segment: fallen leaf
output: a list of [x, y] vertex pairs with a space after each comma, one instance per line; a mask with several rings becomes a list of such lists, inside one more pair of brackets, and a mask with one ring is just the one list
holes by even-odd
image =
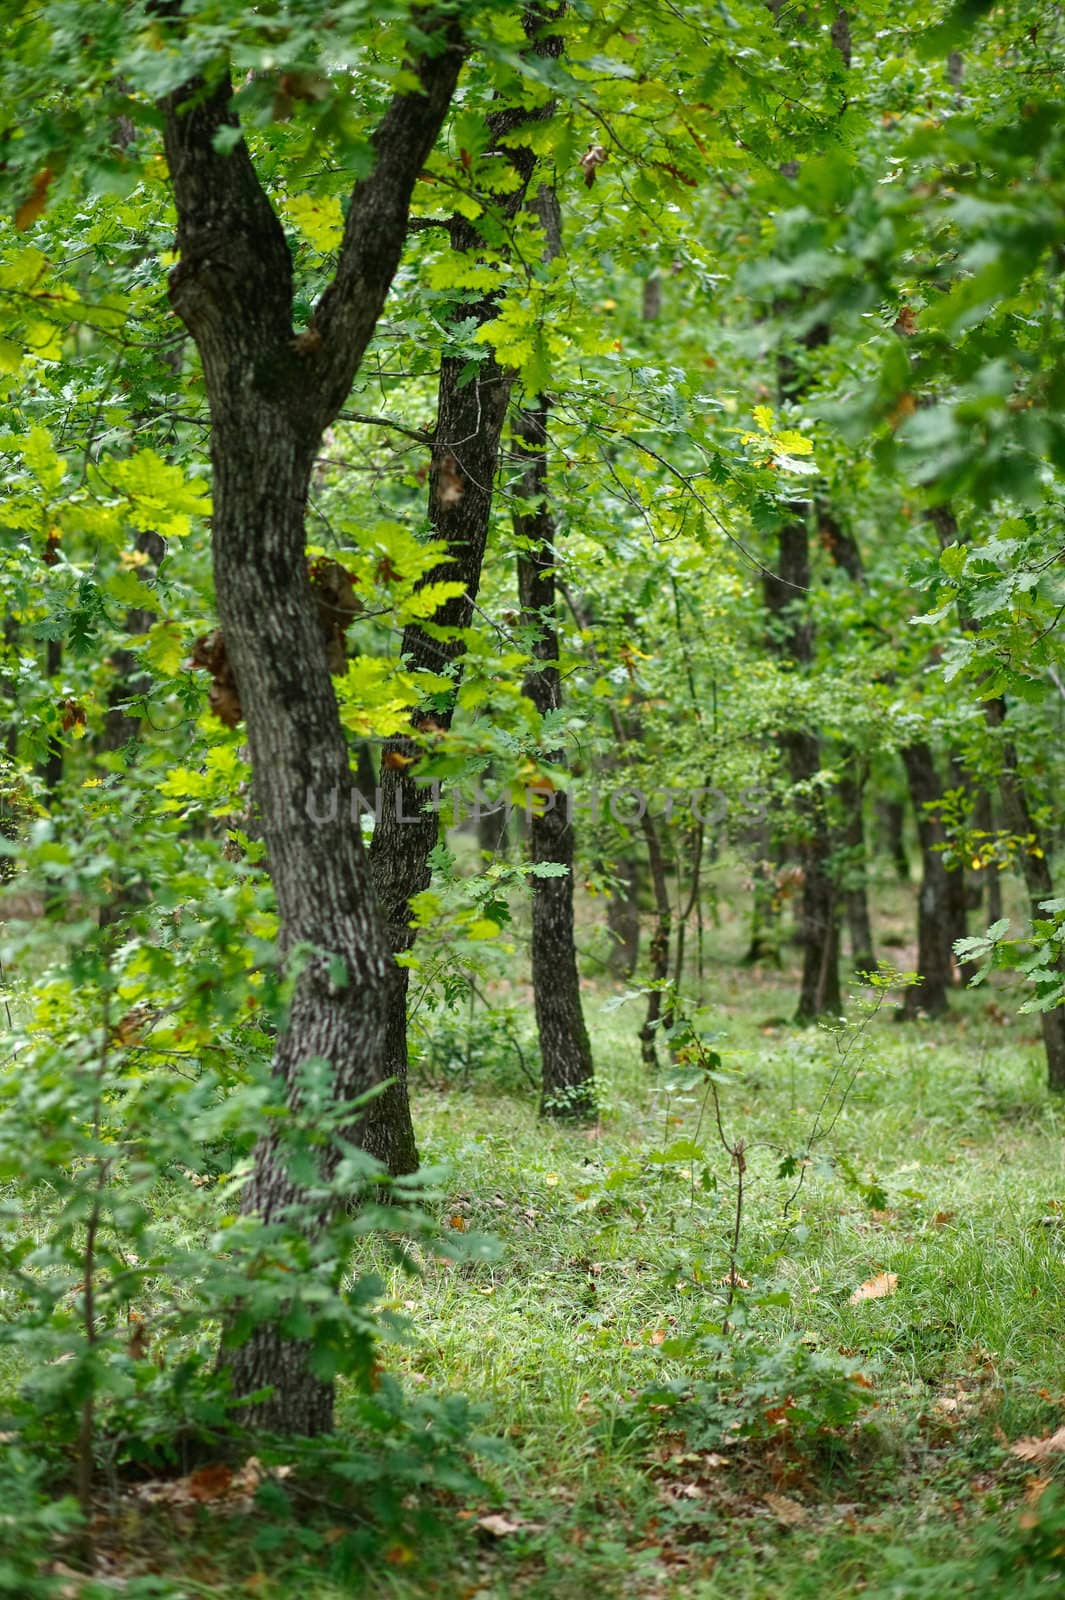
[[1032, 1437], [1023, 1438], [1010, 1445], [1010, 1453], [1023, 1460], [1034, 1461], [1048, 1460], [1053, 1455], [1065, 1453], [1065, 1424], [1051, 1435], [1041, 1439]]
[[850, 1295], [849, 1304], [853, 1306], [865, 1301], [889, 1296], [896, 1291], [898, 1279], [896, 1273], [882, 1272], [865, 1282]]
[[521, 1531], [523, 1524], [513, 1520], [502, 1514], [495, 1513], [477, 1517], [475, 1526], [494, 1537], [499, 1538]]
[[232, 1468], [222, 1462], [200, 1468], [191, 1473], [185, 1481], [185, 1486], [190, 1499], [204, 1503], [223, 1498], [228, 1495], [233, 1484], [234, 1474]]
[[786, 1526], [798, 1526], [806, 1520], [806, 1509], [798, 1502], [786, 1496], [769, 1493], [764, 1496], [766, 1505], [779, 1522]]

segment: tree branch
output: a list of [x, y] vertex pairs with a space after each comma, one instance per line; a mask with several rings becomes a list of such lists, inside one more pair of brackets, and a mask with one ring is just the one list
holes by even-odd
[[337, 271], [315, 309], [309, 332], [315, 343], [314, 364], [322, 427], [332, 421], [347, 397], [357, 368], [375, 327], [399, 260], [409, 225], [409, 208], [412, 191], [449, 108], [466, 50], [456, 23], [440, 19], [424, 28], [430, 47], [415, 66], [422, 92], [396, 95], [372, 138], [376, 159], [372, 174], [355, 186], [348, 212]]
[[[203, 350], [214, 347], [231, 367], [235, 346], [257, 356], [291, 341], [292, 260], [283, 229], [261, 185], [232, 108], [233, 87], [227, 70], [216, 86], [194, 77], [162, 101], [165, 149], [178, 215], [177, 244], [181, 259], [170, 275], [170, 297], [175, 309]], [[225, 149], [236, 131], [237, 142]]]

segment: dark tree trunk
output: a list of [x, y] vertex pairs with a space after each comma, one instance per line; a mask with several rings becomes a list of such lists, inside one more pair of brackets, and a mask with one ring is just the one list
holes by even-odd
[[[451, 637], [441, 641], [413, 623], [404, 631], [403, 652], [409, 669], [440, 672], [463, 652], [462, 633], [471, 623], [487, 538], [501, 434], [511, 383], [492, 358], [481, 364], [473, 380], [460, 385], [466, 361], [445, 357], [440, 370], [438, 418], [430, 472], [429, 517], [435, 537], [445, 540], [453, 558], [431, 574], [429, 579], [463, 582], [465, 593], [446, 602], [433, 616], [433, 631], [449, 629]], [[407, 764], [418, 755], [418, 745], [404, 736], [387, 742], [381, 768], [382, 809], [369, 850], [375, 883], [387, 922], [394, 954], [408, 952], [414, 941], [410, 909], [411, 898], [428, 887], [431, 877], [429, 858], [439, 838], [439, 816], [431, 794]], [[364, 1146], [396, 1175], [416, 1171], [418, 1160], [407, 1090], [408, 1066], [406, 1028], [408, 970], [403, 968], [391, 1000], [386, 1075], [392, 1082], [369, 1111]], [[444, 731], [451, 726], [455, 696], [449, 705], [414, 715], [415, 729], [431, 722]], [[477, 309], [484, 322], [495, 312], [488, 301]], [[471, 231], [458, 247], [473, 249], [475, 237]]]
[[[555, 789], [530, 813], [530, 852], [533, 863], [564, 867], [564, 875], [532, 878], [532, 981], [542, 1064], [541, 1114], [582, 1117], [594, 1113], [594, 1064], [582, 1007], [574, 927], [574, 836], [567, 795]], [[548, 409], [542, 399], [538, 407], [518, 410], [512, 422], [515, 453], [525, 467], [516, 489], [515, 532], [518, 545], [518, 582], [523, 624], [537, 631], [532, 653], [536, 664], [527, 674], [523, 690], [543, 718], [560, 708], [562, 701], [558, 656], [555, 527], [548, 499], [547, 455]], [[558, 205], [552, 192], [540, 190], [540, 212], [553, 220], [546, 230], [550, 247]], [[557, 768], [565, 758], [561, 749], [548, 749], [545, 758]]]
[[844, 865], [844, 904], [853, 969], [857, 973], [874, 972], [876, 968], [873, 937], [867, 890], [867, 858], [864, 822], [864, 793], [869, 771], [868, 763], [854, 750], [845, 751], [839, 787], [839, 794], [843, 815], [842, 839], [846, 854]]
[[645, 1020], [639, 1034], [642, 1060], [650, 1068], [658, 1067], [657, 1044], [658, 1032], [672, 1025], [672, 1004], [665, 998], [664, 987], [669, 977], [669, 961], [673, 916], [668, 887], [666, 863], [657, 826], [649, 811], [645, 810], [639, 822], [645, 841], [655, 905], [655, 926], [649, 951], [649, 980], [652, 986]]
[[[952, 848], [950, 855], [958, 858], [947, 866], [947, 884], [952, 950], [955, 943], [967, 937], [968, 931], [969, 887], [966, 874], [964, 858], [959, 857], [956, 850]], [[950, 788], [967, 793], [969, 787], [965, 772], [956, 756], [951, 754], [948, 760]], [[967, 977], [956, 958], [952, 957], [952, 977], [956, 986], [961, 984]]]
[[[53, 803], [58, 800], [64, 776], [64, 750], [62, 741], [56, 736], [49, 739], [47, 754], [38, 769], [49, 802]], [[46, 642], [45, 670], [57, 691], [62, 686], [56, 682], [62, 670], [63, 660], [62, 641], [53, 639]]]
[[[357, 827], [352, 827], [349, 755], [307, 567], [304, 522], [310, 476], [322, 434], [342, 406], [380, 313], [403, 247], [411, 191], [450, 104], [462, 59], [457, 37], [429, 20], [443, 48], [415, 65], [421, 91], [397, 94], [374, 135], [375, 170], [356, 185], [349, 207], [337, 271], [302, 335], [294, 333], [292, 263], [285, 236], [237, 130], [228, 76], [212, 88], [193, 78], [163, 102], [166, 154], [177, 210], [179, 263], [170, 276], [171, 302], [198, 345], [211, 412], [213, 483], [212, 545], [217, 601], [225, 649], [247, 728], [255, 794], [279, 914], [282, 954], [298, 945], [306, 952], [274, 1061], [290, 1105], [299, 1106], [303, 1067], [313, 1059], [330, 1062], [335, 1103], [348, 1102], [381, 1080], [389, 1001], [397, 975]], [[246, 1424], [286, 1433], [319, 1433], [331, 1427], [333, 1392], [311, 1372], [306, 1345], [262, 1324], [240, 1346], [222, 1352], [237, 1395], [271, 1391], [242, 1414]], [[241, 1206], [269, 1223], [289, 1223], [313, 1237], [330, 1215], [323, 1202], [311, 1203], [290, 1172], [279, 1133], [261, 1142]], [[320, 1157], [323, 1179], [335, 1172], [337, 1149], [329, 1145]], [[164, 19], [181, 34], [180, 10], [175, 7]]]
[[[513, 381], [490, 354], [470, 379], [465, 357], [444, 357], [440, 367], [437, 416], [429, 478], [428, 515], [435, 537], [446, 542], [449, 557], [425, 581], [463, 582], [464, 593], [440, 606], [432, 619], [432, 635], [415, 623], [406, 628], [402, 645], [409, 669], [439, 672], [459, 661], [464, 651], [463, 632], [472, 622], [488, 534], [501, 435]], [[409, 902], [431, 882], [429, 858], [438, 838], [438, 815], [431, 797], [406, 763], [418, 754], [416, 742], [402, 736], [387, 742], [382, 763], [382, 816], [375, 829], [370, 852], [374, 880], [387, 922], [393, 951], [398, 955], [410, 950], [414, 940]], [[387, 1088], [370, 1110], [363, 1145], [396, 1175], [415, 1171], [418, 1160], [407, 1089], [408, 1068], [406, 1014], [409, 972], [400, 968], [400, 982], [392, 995], [388, 1031]], [[512, 108], [490, 115], [491, 147], [505, 154], [518, 174], [518, 187], [501, 199], [500, 210], [513, 219], [523, 206], [536, 161], [530, 150], [502, 142], [522, 123], [552, 114], [550, 104], [534, 113]], [[473, 254], [484, 245], [476, 226], [460, 216], [449, 225], [452, 251]], [[458, 672], [449, 704], [413, 713], [415, 731], [430, 723], [444, 732], [451, 726], [458, 687]], [[482, 327], [496, 315], [496, 301], [490, 296], [462, 308], [466, 317]], [[531, 47], [537, 55], [558, 56], [562, 47], [558, 36], [544, 36]], [[531, 34], [538, 32], [542, 15], [529, 9], [524, 20]]]
[[639, 868], [637, 858], [623, 858], [614, 865], [613, 872], [617, 885], [612, 891], [607, 904], [607, 923], [614, 940], [608, 960], [610, 975], [624, 980], [631, 979], [639, 957], [640, 921], [638, 898], [639, 890]]
[[888, 848], [894, 865], [897, 878], [900, 883], [910, 883], [910, 862], [905, 840], [905, 806], [902, 800], [886, 799], [880, 804], [880, 811], [887, 840]]
[[[985, 915], [987, 924], [991, 925], [1002, 918], [1002, 888], [1001, 873], [997, 866], [992, 863], [983, 868], [978, 882], [986, 888], [986, 898]], [[990, 792], [981, 786], [977, 791], [974, 803], [973, 818], [974, 828], [980, 831], [990, 840], [995, 830], [995, 820]]]
[[752, 838], [753, 857], [751, 878], [753, 890], [750, 941], [743, 960], [746, 965], [770, 964], [780, 967], [780, 908], [778, 895], [777, 874], [778, 863], [768, 824], [761, 823]]
[[904, 1015], [911, 1019], [921, 1012], [934, 1017], [948, 1010], [947, 992], [952, 980], [952, 911], [950, 902], [948, 874], [942, 851], [946, 838], [943, 824], [927, 807], [942, 797], [942, 785], [936, 771], [933, 753], [927, 743], [919, 742], [906, 747], [901, 751], [914, 811], [922, 861], [922, 879], [918, 902], [918, 961], [919, 983], [906, 991]]
[[[826, 1015], [838, 1016], [841, 1010], [839, 974], [839, 919], [838, 896], [832, 868], [832, 839], [823, 801], [812, 786], [821, 765], [817, 734], [802, 727], [787, 727], [778, 736], [786, 768], [797, 797], [799, 862], [803, 874], [798, 926], [803, 952], [803, 965], [796, 1021], [806, 1023]], [[764, 575], [764, 591], [773, 648], [801, 670], [809, 669], [812, 659], [813, 632], [806, 601], [811, 579], [809, 540], [805, 504], [794, 505], [795, 519], [779, 532], [777, 572]]]
[[[1030, 847], [1021, 848], [1020, 857], [1033, 920], [1045, 915], [1040, 910], [1041, 903], [1054, 897], [1054, 887], [1048, 858], [1027, 796], [1014, 745], [1008, 737], [1004, 737], [1000, 746], [999, 788], [1005, 824], [1011, 835], [1030, 842]], [[1065, 1005], [1039, 1014], [1047, 1059], [1047, 1088], [1057, 1093], [1065, 1092]], [[989, 725], [1004, 732], [1005, 704], [1001, 698], [987, 702], [986, 712]], [[1059, 957], [1054, 970], [1065, 975], [1065, 958]]]

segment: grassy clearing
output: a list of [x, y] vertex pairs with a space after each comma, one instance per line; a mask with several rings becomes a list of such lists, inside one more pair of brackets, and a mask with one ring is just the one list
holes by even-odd
[[[722, 1316], [736, 1178], [696, 1095], [642, 1075], [635, 1040], [639, 1002], [611, 1009], [611, 986], [590, 985], [587, 997], [602, 1084], [602, 1121], [592, 1130], [541, 1125], [528, 1097], [501, 1093], [488, 1073], [460, 1091], [417, 1090], [416, 1115], [424, 1158], [446, 1168], [439, 1205], [444, 1227], [498, 1239], [497, 1259], [461, 1267], [429, 1255], [417, 1279], [389, 1272], [389, 1302], [410, 1319], [410, 1342], [386, 1348], [384, 1360], [413, 1392], [462, 1391], [481, 1408], [480, 1430], [505, 1444], [482, 1463], [485, 1491], [448, 1500], [431, 1535], [399, 1538], [376, 1562], [371, 1592], [399, 1600], [425, 1595], [585, 1600], [590, 1596], [788, 1597], [1053, 1594], [1065, 1574], [1065, 1515], [1054, 1484], [1055, 1460], [1031, 1465], [1009, 1453], [1018, 1436], [1051, 1434], [1065, 1419], [1065, 1155], [1062, 1107], [1046, 1097], [1034, 1019], [1007, 1020], [1002, 995], [962, 993], [944, 1023], [898, 1026], [887, 1007], [868, 1031], [856, 1084], [786, 1218], [778, 1153], [802, 1148], [839, 1056], [832, 1035], [782, 1024], [794, 996], [794, 974], [751, 974], [722, 958], [708, 978], [732, 1083], [720, 1091], [727, 1135], [744, 1139], [749, 1167], [738, 1254], [739, 1306], [769, 1345], [798, 1333], [804, 1351], [853, 1361], [864, 1375], [859, 1419], [838, 1427], [819, 1417], [801, 1426], [789, 1411], [786, 1381], [750, 1440], [732, 1426], [638, 1403], [650, 1387], [713, 1375], [705, 1351], [674, 1352]], [[345, 1596], [370, 1592], [366, 1573], [330, 1574], [329, 1540], [276, 1537], [258, 1517], [222, 1524], [206, 1514], [182, 1524], [142, 1520], [124, 1541], [169, 1595]], [[690, 1160], [655, 1165], [648, 1156], [698, 1132], [717, 1190], [694, 1185]], [[894, 1293], [852, 1305], [853, 1290], [882, 1272], [897, 1275]], [[726, 918], [720, 940], [726, 958], [743, 930]], [[333, 1513], [310, 1506], [306, 1515], [327, 1530]], [[873, 1206], [855, 1185], [876, 1184]]]

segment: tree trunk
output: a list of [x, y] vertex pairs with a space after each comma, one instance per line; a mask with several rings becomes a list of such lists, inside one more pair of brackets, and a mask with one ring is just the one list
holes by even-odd
[[[374, 1086], [382, 1074], [386, 1003], [398, 983], [374, 900], [359, 830], [351, 826], [352, 780], [346, 739], [341, 726], [304, 552], [304, 506], [315, 453], [278, 414], [247, 421], [237, 437], [216, 424], [213, 448], [213, 550], [219, 617], [247, 725], [254, 791], [286, 949], [298, 943], [315, 951], [298, 981], [274, 1066], [297, 1105], [301, 1065], [317, 1057], [333, 1064], [335, 1101], [350, 1100]], [[317, 1433], [331, 1425], [331, 1390], [306, 1369], [303, 1352], [290, 1346], [274, 1328], [263, 1328], [227, 1357], [236, 1394], [248, 1394], [273, 1382], [274, 1396], [255, 1406], [250, 1420], [257, 1426], [284, 1432]], [[270, 1223], [302, 1207], [305, 1198], [290, 1176], [276, 1140], [262, 1145], [241, 1205]], [[335, 1149], [322, 1157], [324, 1178], [335, 1167]]]
[[[983, 868], [978, 883], [982, 882], [986, 890], [985, 918], [988, 925], [1000, 920], [1003, 914], [1002, 899], [1002, 875], [998, 867], [992, 863]], [[995, 832], [995, 822], [991, 796], [987, 789], [981, 786], [977, 791], [974, 803], [973, 818], [974, 827], [983, 832], [989, 839]]]
[[778, 899], [776, 854], [768, 825], [762, 822], [752, 837], [754, 856], [752, 867], [752, 884], [753, 890], [750, 941], [743, 962], [747, 965], [770, 964], [779, 968], [781, 959], [780, 908]]
[[613, 872], [617, 885], [611, 893], [607, 906], [607, 923], [614, 940], [608, 960], [609, 969], [612, 976], [626, 981], [633, 976], [639, 956], [640, 922], [638, 898], [639, 890], [639, 869], [637, 857], [626, 857], [614, 864]]
[[896, 799], [887, 799], [882, 801], [879, 808], [887, 843], [898, 881], [905, 884], [910, 882], [910, 863], [905, 838], [905, 807], [903, 801]]
[[[442, 358], [438, 386], [438, 409], [429, 478], [428, 515], [435, 537], [447, 543], [448, 557], [425, 581], [463, 582], [465, 593], [443, 604], [432, 617], [432, 635], [415, 623], [405, 629], [402, 649], [409, 669], [439, 672], [456, 665], [453, 690], [447, 703], [412, 715], [415, 732], [430, 723], [445, 733], [451, 726], [458, 690], [464, 631], [471, 625], [488, 535], [501, 435], [513, 378], [489, 355], [470, 379], [465, 356]], [[374, 833], [370, 852], [376, 888], [383, 907], [394, 953], [405, 954], [415, 942], [408, 903], [431, 882], [429, 858], [438, 838], [438, 816], [432, 798], [407, 764], [417, 756], [417, 743], [402, 736], [387, 742], [382, 764], [382, 815]], [[387, 1088], [370, 1109], [363, 1144], [396, 1175], [416, 1170], [418, 1159], [407, 1090], [408, 1062], [406, 1012], [409, 972], [405, 966], [392, 997], [388, 1028]], [[500, 211], [511, 220], [522, 210], [536, 161], [529, 148], [508, 146], [505, 138], [524, 123], [552, 115], [551, 102], [532, 113], [515, 107], [490, 115], [491, 148], [506, 155], [519, 177], [515, 189], [500, 199]], [[450, 223], [451, 250], [472, 255], [484, 246], [476, 225], [457, 216]], [[459, 309], [480, 327], [496, 316], [496, 298], [489, 296]], [[558, 35], [544, 35], [531, 44], [533, 54], [554, 58], [562, 52]], [[535, 38], [544, 15], [532, 7], [522, 17], [528, 33]]]
[[875, 972], [876, 964], [867, 889], [867, 856], [864, 823], [864, 793], [869, 770], [868, 763], [853, 749], [845, 753], [839, 787], [839, 794], [844, 816], [842, 834], [846, 855], [844, 866], [844, 903], [853, 969], [857, 973]]
[[639, 1034], [643, 1064], [653, 1069], [658, 1067], [657, 1040], [659, 1030], [670, 1027], [672, 1020], [672, 1006], [669, 1002], [663, 1009], [664, 986], [669, 976], [669, 959], [673, 917], [669, 894], [665, 859], [657, 826], [649, 811], [645, 809], [640, 824], [647, 848], [649, 868], [654, 896], [656, 920], [649, 952], [649, 981], [653, 986], [649, 995], [647, 1013]]
[[[1054, 897], [1054, 887], [1049, 862], [1028, 799], [1020, 771], [1016, 750], [1009, 737], [1004, 737], [1000, 747], [999, 788], [1006, 827], [1013, 836], [1031, 842], [1019, 850], [1033, 921], [1044, 915], [1040, 910], [1041, 903]], [[1047, 1059], [1047, 1088], [1057, 1093], [1065, 1093], [1065, 1006], [1060, 1005], [1051, 1010], [1039, 1013]], [[987, 703], [986, 712], [989, 725], [1004, 732], [1005, 705], [1001, 697]], [[1059, 957], [1054, 969], [1065, 975], [1065, 957]]]
[[[433, 638], [416, 623], [406, 627], [402, 646], [408, 670], [440, 672], [463, 654], [462, 632], [471, 625], [489, 526], [500, 439], [511, 383], [490, 356], [470, 382], [460, 383], [466, 366], [464, 358], [443, 358], [440, 372], [438, 417], [430, 471], [429, 516], [435, 538], [446, 540], [452, 559], [432, 572], [427, 581], [462, 581], [465, 593], [446, 602], [433, 616]], [[439, 817], [431, 792], [416, 778], [417, 743], [406, 736], [387, 741], [381, 767], [382, 808], [369, 851], [375, 882], [396, 956], [409, 951], [415, 939], [410, 910], [411, 898], [428, 887], [431, 879], [430, 856], [439, 839]], [[406, 1023], [409, 970], [403, 967], [390, 1003], [386, 1075], [392, 1082], [370, 1109], [363, 1145], [395, 1175], [415, 1171], [418, 1159], [407, 1089], [408, 1064]], [[413, 715], [415, 731], [430, 723], [445, 732], [451, 725], [459, 680], [448, 704]], [[462, 223], [458, 248], [474, 249], [475, 233]], [[483, 323], [495, 313], [492, 302], [482, 302], [475, 313]], [[448, 639], [439, 638], [440, 629], [450, 630]]]
[[[166, 156], [177, 210], [179, 263], [170, 276], [171, 302], [198, 345], [211, 412], [213, 484], [212, 553], [225, 660], [247, 728], [254, 789], [279, 916], [282, 956], [300, 946], [301, 962], [274, 1066], [292, 1108], [300, 1104], [303, 1070], [312, 1060], [329, 1062], [334, 1102], [343, 1104], [377, 1085], [382, 1075], [388, 1005], [398, 981], [357, 826], [351, 826], [352, 773], [306, 559], [304, 521], [310, 476], [323, 432], [340, 409], [377, 322], [403, 247], [411, 192], [450, 104], [462, 58], [456, 34], [446, 23], [441, 48], [415, 65], [419, 89], [396, 95], [373, 137], [374, 168], [351, 195], [336, 275], [317, 305], [306, 333], [294, 334], [292, 262], [284, 231], [260, 183], [236, 121], [228, 75], [211, 88], [194, 78], [163, 101]], [[332, 1425], [333, 1390], [310, 1370], [307, 1345], [264, 1323], [240, 1346], [222, 1351], [237, 1396], [270, 1391], [242, 1414], [247, 1425], [287, 1433], [321, 1433]], [[287, 1167], [282, 1129], [261, 1141], [242, 1201], [244, 1211], [315, 1237], [336, 1201], [311, 1203]], [[334, 1174], [339, 1151], [329, 1144], [319, 1158], [323, 1181]], [[180, 10], [175, 7], [160, 22], [182, 30]]]
[[[804, 955], [796, 1022], [805, 1024], [825, 1015], [840, 1015], [838, 896], [831, 864], [832, 841], [823, 800], [812, 787], [821, 766], [818, 736], [806, 728], [787, 727], [777, 736], [795, 794], [799, 823], [799, 861], [803, 874], [798, 928]], [[764, 595], [771, 626], [771, 645], [778, 653], [792, 660], [800, 670], [808, 669], [812, 661], [813, 631], [806, 604], [811, 578], [807, 507], [802, 502], [792, 507], [796, 519], [779, 530], [777, 571], [764, 576]]]
[[[574, 926], [574, 836], [567, 796], [557, 789], [530, 812], [530, 852], [533, 863], [563, 867], [563, 875], [532, 878], [532, 979], [542, 1063], [541, 1114], [582, 1117], [594, 1112], [594, 1062], [582, 1008]], [[542, 399], [537, 407], [518, 410], [511, 424], [516, 454], [526, 467], [516, 488], [515, 532], [518, 544], [518, 582], [523, 625], [538, 630], [532, 651], [536, 664], [526, 675], [524, 691], [542, 718], [561, 708], [555, 560], [555, 528], [547, 497], [548, 408]], [[540, 190], [541, 215], [557, 218], [557, 203], [552, 192]], [[565, 757], [559, 749], [544, 752], [551, 765], [559, 766]], [[548, 225], [549, 252], [554, 229]]]
[[906, 991], [904, 1015], [912, 1020], [920, 1011], [932, 1016], [939, 1015], [948, 1009], [947, 991], [952, 981], [953, 957], [951, 939], [952, 929], [948, 874], [941, 847], [947, 842], [943, 823], [926, 808], [941, 798], [942, 790], [931, 749], [924, 741], [905, 747], [901, 752], [913, 805], [922, 860], [922, 879], [918, 902], [918, 968], [920, 982]]

